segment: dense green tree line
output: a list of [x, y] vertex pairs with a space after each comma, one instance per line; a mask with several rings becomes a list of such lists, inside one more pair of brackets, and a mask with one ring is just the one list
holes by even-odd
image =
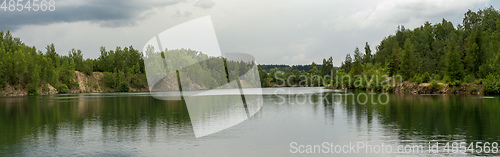
[[[311, 70], [312, 66], [311, 64], [305, 65], [288, 65], [280, 64], [282, 65], [269, 64], [267, 65], [263, 64], [259, 66], [265, 71], [270, 72], [272, 69], [277, 68], [278, 70], [279, 71], [286, 71], [284, 70], [289, 67], [293, 70], [304, 71], [308, 72], [307, 71]], [[323, 66], [319, 64], [316, 65], [318, 70], [322, 70], [321, 69]]]
[[[18, 38], [13, 37], [10, 31], [4, 32], [0, 30], [0, 88], [4, 88], [7, 84], [12, 86], [17, 89], [27, 89], [30, 95], [34, 95], [39, 94], [38, 90], [40, 87], [44, 93], [49, 90], [48, 85], [58, 88], [60, 92], [67, 92], [67, 89], [78, 89], [78, 84], [75, 79], [75, 70], [85, 72], [88, 76], [94, 72], [106, 72], [119, 74], [124, 73], [127, 78], [118, 80], [119, 81], [128, 81], [138, 86], [144, 86], [144, 84], [136, 81], [135, 77], [140, 77], [135, 74], [144, 74], [143, 54], [131, 46], [123, 49], [117, 47], [115, 51], [106, 51], [104, 47], [101, 47], [101, 55], [96, 59], [84, 59], [83, 54], [80, 50], [73, 49], [66, 55], [59, 55], [56, 51], [54, 44], [47, 45], [44, 52], [33, 47], [27, 46]], [[117, 88], [117, 85], [112, 88]]]
[[[209, 56], [201, 52], [189, 49], [168, 49], [162, 52], [155, 52], [150, 46], [145, 53], [148, 69], [148, 76], [151, 76], [150, 82], [156, 82], [157, 84], [153, 85], [153, 91], [176, 90], [179, 89], [170, 89], [162, 83], [166, 82], [171, 83], [180, 80], [180, 88], [183, 90], [192, 90], [226, 88], [238, 88], [237, 84], [233, 84], [229, 85], [228, 82], [234, 81], [245, 75], [246, 78], [253, 78], [259, 75], [250, 69], [254, 66], [254, 62], [236, 60], [229, 58]], [[245, 79], [242, 82], [242, 87], [253, 87], [261, 85], [254, 79]], [[177, 76], [175, 77], [168, 77], [170, 76]]]
[[372, 55], [367, 43], [365, 47], [365, 54], [362, 56], [357, 47], [354, 53], [354, 61], [348, 53], [341, 67], [340, 72], [353, 75], [366, 75], [367, 71], [374, 67], [378, 67], [380, 71], [386, 70], [389, 76], [401, 75], [403, 79], [415, 82], [426, 82], [428, 77], [432, 80], [439, 81], [456, 85], [467, 83], [482, 83], [485, 87], [485, 93], [500, 94], [500, 81], [495, 78], [500, 78], [500, 35], [500, 12], [491, 7], [475, 12], [469, 10], [464, 15], [463, 22], [455, 27], [451, 22], [443, 19], [441, 23], [433, 24], [426, 22], [421, 26], [413, 29], [414, 30], [407, 29], [403, 26], [399, 26], [395, 34], [384, 38], [376, 48], [376, 53]]
[[[259, 65], [259, 73], [262, 87], [279, 86], [322, 86], [327, 85], [331, 83], [333, 77], [329, 77], [328, 79], [324, 80], [324, 76], [336, 76], [337, 68], [333, 66], [333, 58], [323, 59], [321, 66], [313, 61], [311, 65], [295, 65], [291, 66], [285, 65]], [[270, 70], [266, 70], [266, 68]]]

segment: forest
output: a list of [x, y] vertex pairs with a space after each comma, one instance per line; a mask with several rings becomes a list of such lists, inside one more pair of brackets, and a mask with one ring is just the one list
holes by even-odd
[[[289, 67], [293, 70], [304, 71], [308, 71], [312, 68], [312, 64], [304, 65], [289, 65], [279, 64], [281, 65], [275, 64], [269, 64], [267, 65], [263, 64], [265, 65], [260, 65], [261, 69], [266, 70], [264, 71], [270, 72], [272, 69], [277, 68], [278, 71], [285, 71], [286, 68]], [[322, 66], [321, 64], [316, 64], [317, 68], [317, 70], [321, 70]]]
[[[262, 87], [281, 86], [289, 87], [292, 86], [324, 86], [332, 83], [333, 79], [327, 79], [323, 81], [323, 76], [335, 76], [338, 68], [333, 66], [333, 59], [334, 58], [331, 57], [323, 59], [322, 64], [317, 64], [313, 62], [309, 65], [291, 65], [293, 66], [285, 65], [259, 65], [259, 73]], [[314, 77], [319, 76], [321, 77]]]
[[[440, 23], [433, 24], [426, 22], [422, 25], [413, 29], [408, 29], [403, 26], [398, 26], [394, 34], [383, 38], [373, 54], [368, 43], [364, 44], [364, 52], [356, 46], [353, 56], [347, 54], [339, 69], [334, 66], [332, 57], [323, 59], [321, 64], [313, 63], [309, 65], [257, 65], [262, 87], [283, 86], [328, 86], [338, 88], [350, 88], [371, 89], [379, 91], [391, 91], [391, 87], [372, 86], [362, 78], [368, 76], [372, 78], [401, 76], [401, 82], [406, 81], [418, 83], [429, 83], [437, 88], [439, 82], [454, 87], [470, 84], [480, 84], [484, 94], [500, 94], [500, 48], [500, 12], [491, 7], [476, 11], [469, 10], [465, 13], [462, 23], [455, 26], [452, 22], [443, 19]], [[104, 47], [100, 47], [100, 56], [95, 59], [85, 58], [80, 50], [72, 49], [66, 56], [56, 52], [54, 44], [47, 45], [43, 51], [26, 45], [18, 38], [14, 38], [9, 31], [5, 32], [0, 31], [0, 89], [10, 85], [17, 89], [26, 89], [30, 95], [37, 95], [40, 88], [44, 91], [48, 90], [47, 84], [53, 86], [61, 93], [67, 93], [71, 89], [78, 89], [78, 84], [75, 80], [75, 71], [81, 71], [90, 76], [93, 72], [103, 72], [103, 82], [98, 83], [118, 91], [127, 92], [130, 87], [147, 88], [143, 53], [135, 49], [131, 46], [122, 48], [117, 46], [114, 50], [108, 50]], [[213, 58], [206, 62], [190, 68], [198, 75], [213, 78], [198, 80], [194, 77], [189, 79], [206, 85], [210, 88], [220, 85], [229, 78], [218, 78], [220, 72], [206, 75], [207, 67], [215, 68], [222, 66], [211, 63], [226, 61], [222, 58]], [[170, 54], [181, 55], [187, 59], [194, 61], [204, 57], [200, 52], [188, 50], [169, 50]], [[231, 76], [243, 71], [247, 71], [253, 65], [240, 62], [228, 62], [234, 69], [234, 74], [228, 74]], [[354, 86], [352, 81], [339, 80], [338, 76], [349, 76], [361, 81], [361, 86]], [[328, 79], [314, 76], [328, 76], [332, 76]]]
[[252, 60], [244, 60], [236, 58], [226, 54], [226, 57], [209, 56], [201, 52], [189, 49], [167, 49], [161, 52], [156, 52], [153, 47], [148, 47], [145, 52], [145, 64], [148, 75], [148, 79], [149, 83], [155, 83], [150, 90], [153, 92], [166, 91], [193, 90], [225, 89], [228, 88], [238, 88], [238, 84], [227, 84], [233, 81], [236, 82], [240, 82], [239, 86], [246, 87], [260, 87], [258, 80], [252, 78], [258, 78], [258, 74], [256, 70], [250, 70], [255, 66], [255, 62]]
[[[9, 30], [6, 32], [0, 31], [0, 88], [10, 85], [17, 89], [27, 90], [29, 95], [36, 95], [41, 94], [38, 89], [41, 88], [43, 92], [49, 91], [48, 84], [57, 89], [61, 93], [67, 93], [71, 89], [78, 89], [78, 84], [75, 80], [75, 71], [80, 71], [90, 75], [94, 72], [104, 72], [103, 80], [102, 84], [110, 88], [125, 92], [129, 90], [129, 85], [140, 88], [146, 87], [144, 71], [144, 65], [142, 53], [130, 46], [124, 48], [118, 47], [114, 50], [107, 50], [103, 47], [100, 48], [101, 55], [96, 59], [84, 59], [83, 54], [80, 50], [73, 49], [66, 55], [59, 55], [56, 51], [54, 44], [50, 44], [46, 46], [44, 51], [26, 45], [18, 38], [14, 38]], [[95, 86], [97, 86], [97, 82], [94, 82]]]
[[399, 26], [395, 34], [385, 37], [376, 48], [376, 53], [372, 55], [367, 42], [365, 46], [365, 53], [360, 52], [358, 48], [355, 49], [353, 59], [349, 53], [340, 67], [339, 73], [353, 76], [360, 75], [366, 75], [371, 73], [377, 71], [390, 76], [401, 75], [404, 80], [419, 83], [434, 82], [441, 82], [446, 83], [451, 86], [459, 86], [463, 84], [482, 84], [486, 94], [500, 94], [500, 13], [492, 7], [486, 8], [475, 12], [468, 10], [464, 15], [463, 21], [455, 27], [452, 22], [443, 19], [441, 23], [433, 24], [426, 22], [419, 27], [412, 29], [407, 29], [403, 26]]

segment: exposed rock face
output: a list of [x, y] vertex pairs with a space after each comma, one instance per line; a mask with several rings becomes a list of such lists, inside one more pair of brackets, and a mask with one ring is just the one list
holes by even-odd
[[7, 84], [5, 88], [4, 89], [0, 91], [0, 95], [3, 96], [24, 96], [28, 95], [27, 90], [19, 89], [19, 87], [16, 88], [11, 86]]
[[58, 93], [57, 89], [50, 85], [51, 84], [46, 84], [46, 86], [47, 86], [49, 90], [47, 91], [43, 91], [41, 87], [39, 90], [40, 94], [44, 95], [51, 94], [56, 94]]
[[[404, 93], [421, 94], [479, 94], [484, 94], [482, 90], [483, 86], [482, 84], [466, 84], [458, 86], [450, 86], [447, 84], [442, 83], [438, 83], [438, 87], [433, 87], [432, 88], [431, 83], [423, 83], [419, 84], [414, 82], [404, 81], [406, 82], [396, 82], [395, 84], [389, 83], [389, 84], [393, 86], [392, 91], [384, 90], [382, 91], [385, 92]], [[334, 86], [328, 86], [325, 88], [334, 89], [345, 89], [345, 87], [339, 88], [338, 88]], [[368, 88], [367, 90], [369, 91], [372, 89]]]
[[481, 84], [468, 84], [457, 86], [450, 86], [446, 84], [442, 83], [438, 83], [439, 87], [438, 86], [436, 90], [432, 88], [430, 83], [423, 83], [419, 84], [412, 82], [405, 81], [405, 82], [400, 83], [396, 83], [393, 90], [396, 93], [402, 93], [423, 94], [484, 94], [481, 92], [482, 86]]
[[[78, 83], [79, 87], [79, 89], [74, 89], [69, 92], [72, 93], [94, 93], [111, 92], [115, 92], [115, 90], [111, 88], [104, 87], [102, 83], [102, 79], [104, 75], [104, 73], [100, 72], [93, 72], [92, 75], [87, 75], [83, 72], [75, 71], [76, 79]], [[146, 88], [136, 88], [130, 87], [130, 92], [141, 92], [150, 91]]]
[[[88, 76], [84, 73], [83, 72], [75, 71], [75, 73], [78, 85], [79, 85], [79, 89], [77, 90], [72, 90], [71, 93], [80, 93], [80, 91], [84, 93], [98, 93], [103, 92], [103, 88], [102, 90], [101, 85], [99, 82], [102, 77], [103, 77], [103, 73], [101, 72], [93, 72], [93, 74]], [[94, 83], [98, 84], [96, 85], [98, 86], [94, 86]]]

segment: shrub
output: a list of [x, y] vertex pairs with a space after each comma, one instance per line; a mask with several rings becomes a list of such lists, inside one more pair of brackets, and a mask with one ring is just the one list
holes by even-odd
[[464, 82], [467, 83], [473, 83], [476, 79], [474, 76], [469, 74], [470, 75], [466, 75], [464, 79]]
[[28, 86], [28, 95], [32, 96], [34, 95], [38, 95], [40, 94], [37, 89], [37, 85], [34, 83], [29, 83]]
[[47, 93], [47, 95], [50, 91], [49, 87], [47, 86], [49, 85], [43, 85], [42, 87], [42, 91], [43, 93]]
[[57, 89], [60, 94], [69, 93], [69, 87], [68, 89], [67, 85], [63, 84], [60, 84], [58, 88], [59, 89]]
[[5, 87], [7, 82], [4, 80], [3, 81], [0, 77], [0, 88], [4, 88]]
[[4, 88], [5, 87], [7, 83], [7, 79], [6, 75], [4, 75], [3, 71], [5, 70], [1, 69], [0, 70], [0, 88]]
[[457, 87], [454, 87], [450, 88], [448, 92], [450, 93], [457, 94], [459, 90], [459, 88]]
[[[130, 79], [130, 83], [132, 87], [141, 88], [146, 88], [147, 86], [146, 81], [147, 83], [147, 79], [145, 75], [143, 74], [136, 74], [131, 76], [133, 77]], [[269, 81], [265, 81], [267, 80], [267, 78], [263, 80], [260, 81], [265, 82], [267, 83], [265, 87], [270, 86], [270, 85]]]
[[474, 87], [471, 87], [469, 92], [472, 93], [480, 92], [478, 91], [481, 89], [477, 89], [479, 88], [473, 86]]
[[451, 78], [450, 77], [446, 75], [446, 76], [443, 77], [442, 81], [446, 83], [451, 81]]
[[384, 90], [388, 92], [392, 92], [394, 89], [395, 88], [391, 85], [390, 85], [383, 87]]
[[432, 80], [438, 81], [442, 80], [442, 76], [438, 74], [432, 74]]
[[127, 82], [124, 81], [120, 83], [119, 86], [118, 91], [121, 92], [127, 92], [131, 89], [130, 88]]
[[417, 75], [415, 75], [412, 79], [411, 81], [414, 82], [418, 83], [422, 83], [422, 81], [421, 77], [420, 77]]
[[478, 79], [474, 81], [472, 82], [478, 84], [483, 84], [483, 79]]
[[361, 77], [355, 77], [355, 78], [352, 84], [353, 84], [354, 88], [363, 89], [365, 89], [365, 85], [363, 85], [367, 83], [362, 82], [365, 80]]
[[68, 85], [66, 86], [70, 89], [74, 87], [78, 88], [78, 82], [74, 80], [75, 76], [74, 71], [66, 70], [68, 71], [63, 71], [61, 75], [60, 74], [60, 79], [63, 84]]
[[94, 89], [98, 89], [99, 87], [99, 86], [97, 82], [94, 82], [92, 86]]
[[[261, 81], [261, 86], [264, 87], [270, 87], [271, 85], [268, 80], [267, 78], [262, 80]], [[137, 86], [139, 85], [137, 83], [133, 83]]]
[[436, 81], [432, 81], [429, 87], [432, 91], [438, 91], [440, 87], [440, 86]]
[[115, 82], [116, 82], [115, 78], [112, 73], [106, 72], [105, 72], [102, 78], [104, 86], [108, 87], [113, 88], [116, 86]]
[[448, 85], [454, 87], [462, 85], [460, 84], [462, 83], [458, 80], [456, 80], [449, 82]]
[[429, 73], [427, 71], [423, 76], [422, 74], [421, 80], [423, 83], [427, 83], [430, 82], [431, 78]]
[[491, 74], [490, 75], [489, 74], [483, 82], [485, 95], [486, 94], [490, 94], [488, 95], [495, 94], [500, 94], [500, 80], [499, 82], [500, 77], [499, 76], [495, 76]]
[[93, 74], [93, 67], [92, 60], [90, 59], [86, 59], [83, 64], [82, 70], [85, 74], [90, 76], [91, 75]]

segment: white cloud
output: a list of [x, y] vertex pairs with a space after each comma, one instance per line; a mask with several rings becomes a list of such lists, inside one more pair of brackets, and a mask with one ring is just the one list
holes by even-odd
[[377, 4], [372, 6], [365, 6], [357, 8], [357, 10], [351, 14], [347, 14], [331, 21], [337, 23], [347, 23], [344, 25], [335, 25], [336, 30], [362, 29], [374, 27], [377, 28], [383, 28], [389, 25], [406, 25], [411, 28], [416, 27], [422, 24], [426, 21], [439, 21], [443, 18], [454, 20], [462, 17], [465, 12], [469, 9], [475, 10], [484, 8], [488, 2], [488, 0], [469, 1], [470, 0], [379, 0]]

